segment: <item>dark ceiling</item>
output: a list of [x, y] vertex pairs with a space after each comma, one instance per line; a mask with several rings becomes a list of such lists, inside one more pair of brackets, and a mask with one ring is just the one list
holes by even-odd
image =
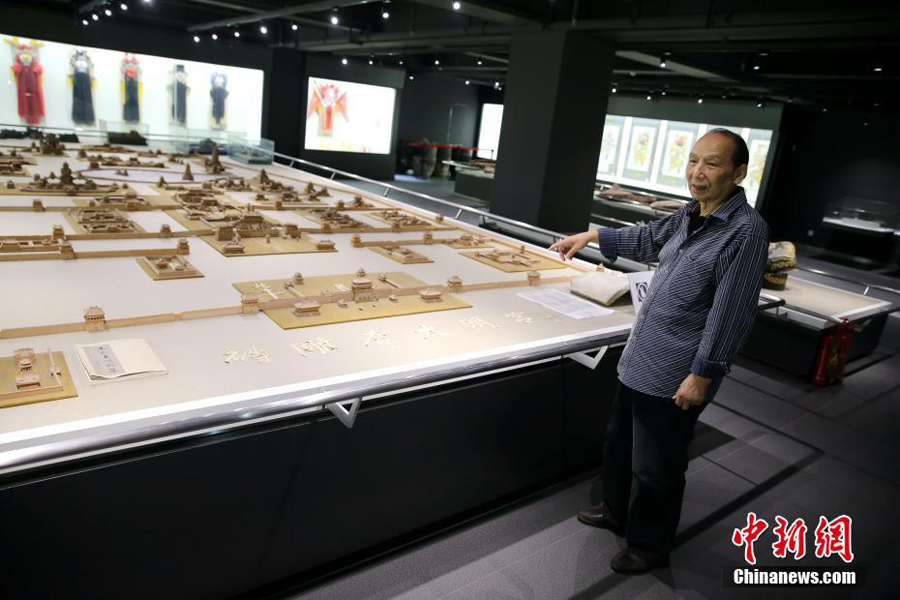
[[457, 10], [452, 0], [13, 0], [11, 2], [71, 13], [75, 27], [85, 18], [91, 27], [102, 27], [116, 18], [181, 31], [187, 36], [198, 36], [201, 44], [214, 43], [212, 35], [233, 37], [238, 30], [241, 42], [326, 53], [375, 64], [401, 66], [413, 73], [429, 72], [482, 85], [502, 85], [505, 80], [511, 37], [518, 32], [543, 30], [583, 30], [611, 40], [616, 48], [614, 83], [617, 93], [798, 102], [824, 107], [876, 108], [896, 103], [887, 92], [897, 87], [900, 72], [900, 1], [764, 0], [643, 0], [460, 0]]

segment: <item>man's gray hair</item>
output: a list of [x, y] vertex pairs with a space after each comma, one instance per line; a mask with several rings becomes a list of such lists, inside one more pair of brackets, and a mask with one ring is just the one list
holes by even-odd
[[713, 128], [706, 133], [714, 133], [724, 135], [732, 141], [733, 146], [732, 157], [732, 161], [735, 168], [749, 164], [749, 151], [745, 140], [738, 134], [730, 130], [723, 128]]

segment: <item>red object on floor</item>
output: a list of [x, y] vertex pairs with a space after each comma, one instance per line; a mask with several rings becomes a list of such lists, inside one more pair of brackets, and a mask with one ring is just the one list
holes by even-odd
[[41, 80], [42, 68], [32, 47], [21, 43], [16, 49], [16, 61], [12, 68], [17, 81], [18, 111], [19, 116], [29, 125], [39, 124], [45, 114]]
[[847, 356], [852, 334], [852, 327], [845, 317], [842, 322], [827, 330], [822, 337], [814, 368], [813, 382], [820, 386], [841, 382], [844, 377]]

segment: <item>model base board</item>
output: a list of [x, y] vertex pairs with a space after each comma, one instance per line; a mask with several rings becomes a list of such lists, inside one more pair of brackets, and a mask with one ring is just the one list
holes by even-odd
[[299, 238], [271, 237], [267, 239], [258, 237], [243, 237], [236, 243], [232, 241], [216, 239], [216, 236], [204, 235], [199, 238], [215, 249], [224, 256], [228, 257], [243, 256], [260, 256], [282, 254], [296, 254], [326, 252], [337, 252], [332, 245], [325, 244], [320, 246], [305, 235]]
[[552, 260], [532, 252], [517, 250], [501, 250], [464, 252], [462, 255], [473, 259], [508, 273], [558, 269], [562, 269], [566, 266], [560, 262]]
[[200, 278], [205, 276], [197, 269], [192, 264], [182, 257], [177, 255], [169, 255], [160, 257], [140, 257], [135, 260], [141, 267], [153, 280], [158, 281], [177, 279], [194, 278]]
[[71, 398], [78, 395], [63, 353], [59, 351], [51, 351], [53, 364], [58, 370], [58, 382], [51, 372], [51, 361], [47, 352], [35, 353], [35, 359], [32, 371], [39, 379], [39, 385], [19, 388], [16, 383], [16, 378], [21, 372], [14, 357], [0, 357], [0, 408]]
[[[442, 291], [442, 286], [432, 286], [402, 271], [367, 275], [341, 275], [309, 277], [301, 280], [283, 279], [235, 283], [234, 287], [243, 294], [258, 296], [261, 310], [283, 329], [291, 329], [312, 326], [466, 308], [471, 308], [471, 305], [447, 293], [441, 293], [435, 300], [425, 300], [420, 292], [431, 291]], [[277, 308], [266, 308], [267, 304], [288, 305]], [[309, 304], [299, 308], [297, 304]]]
[[396, 262], [403, 264], [414, 264], [431, 263], [435, 261], [422, 254], [399, 245], [393, 245], [387, 244], [383, 246], [370, 246], [369, 249]]

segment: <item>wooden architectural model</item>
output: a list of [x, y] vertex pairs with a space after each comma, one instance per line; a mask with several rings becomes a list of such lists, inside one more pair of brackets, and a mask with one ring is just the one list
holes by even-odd
[[77, 393], [64, 357], [63, 352], [55, 352], [49, 349], [44, 353], [37, 353], [31, 348], [20, 348], [15, 350], [12, 357], [0, 357], [0, 408], [74, 397]]
[[[0, 331], [0, 339], [26, 338], [22, 345], [33, 345], [35, 336], [100, 331], [164, 323], [181, 324], [194, 320], [236, 316], [251, 327], [269, 320], [287, 329], [471, 308], [485, 297], [479, 293], [567, 283], [581, 267], [567, 267], [546, 253], [523, 247], [464, 224], [329, 181], [271, 166], [268, 170], [236, 164], [215, 152], [208, 158], [151, 151], [122, 157], [131, 150], [107, 145], [82, 145], [71, 164], [58, 159], [40, 159], [27, 182], [0, 184], [0, 196], [30, 195], [4, 207], [31, 214], [14, 215], [44, 234], [0, 235], [0, 270], [7, 261], [109, 259], [90, 265], [97, 270], [140, 269], [157, 284], [140, 275], [131, 284], [153, 287], [165, 308], [138, 315], [109, 314], [98, 305], [50, 321], [51, 325], [15, 324]], [[66, 387], [62, 353], [38, 354], [24, 348], [12, 358], [0, 360], [0, 408], [13, 396], [47, 399], [58, 386], [52, 364], [58, 365], [64, 393], [75, 394], [74, 387]], [[170, 306], [184, 288], [221, 294], [190, 310]], [[259, 273], [284, 273], [284, 278], [234, 282], [254, 275], [232, 275], [260, 265]], [[196, 238], [216, 251], [191, 258], [188, 238]], [[89, 296], [80, 306], [97, 303], [114, 313], [123, 304]], [[50, 154], [63, 145], [49, 137], [41, 143]], [[205, 277], [194, 265], [201, 265], [208, 281], [182, 282], [177, 280]], [[244, 257], [299, 254], [260, 261]], [[222, 268], [224, 258], [240, 263], [236, 269]], [[394, 262], [396, 270], [381, 271], [387, 265], [381, 256]], [[0, 165], [25, 164], [24, 160], [0, 160]], [[428, 265], [408, 268], [420, 278], [402, 271], [404, 265]], [[557, 276], [541, 272], [550, 269], [566, 270]], [[322, 252], [339, 253], [332, 256], [304, 256]], [[86, 269], [68, 263], [70, 273]], [[92, 162], [100, 169], [80, 170]], [[513, 275], [490, 276], [500, 270]], [[104, 178], [117, 182], [100, 185]]]
[[128, 218], [127, 214], [121, 211], [104, 208], [80, 208], [71, 210], [65, 215], [77, 232], [90, 234], [101, 233], [123, 233], [144, 231], [139, 226]]
[[536, 253], [527, 251], [523, 245], [514, 250], [493, 249], [488, 251], [480, 251], [463, 253], [463, 255], [506, 272], [523, 272], [565, 268], [564, 264], [559, 261], [545, 257]]
[[165, 256], [151, 257], [140, 257], [136, 259], [139, 264], [146, 273], [155, 281], [203, 277], [205, 276], [181, 255], [174, 254]]
[[426, 256], [420, 253], [414, 251], [408, 247], [389, 243], [378, 246], [370, 246], [370, 250], [375, 252], [402, 264], [408, 264], [429, 263], [434, 262]]

